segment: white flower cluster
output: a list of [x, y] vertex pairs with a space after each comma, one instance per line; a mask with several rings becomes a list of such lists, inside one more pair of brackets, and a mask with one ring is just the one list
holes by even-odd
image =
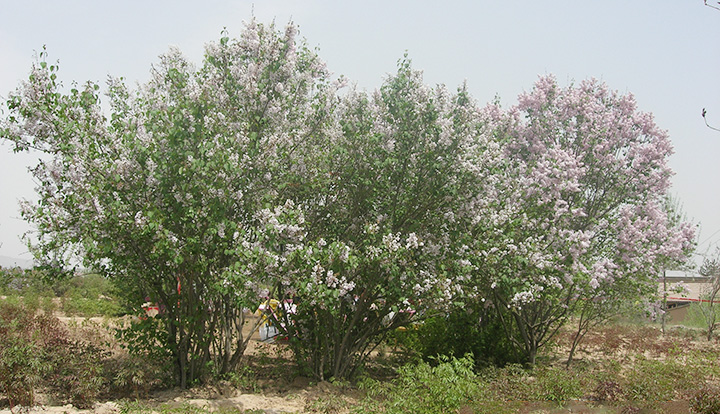
[[341, 261], [345, 263], [348, 262], [350, 253], [350, 247], [346, 245], [343, 245], [341, 249], [340, 255], [339, 258]]
[[419, 240], [417, 236], [414, 232], [409, 234], [406, 240], [406, 246], [404, 246], [408, 249], [415, 249], [424, 245]]
[[529, 291], [524, 291], [516, 293], [510, 301], [512, 306], [517, 308], [521, 308], [525, 304], [531, 303], [535, 298], [535, 296], [531, 290], [527, 290]]
[[291, 200], [287, 200], [283, 206], [278, 206], [271, 210], [266, 208], [259, 211], [257, 217], [260, 222], [263, 226], [272, 228], [275, 233], [285, 238], [291, 242], [298, 243], [303, 241], [306, 236], [303, 226], [304, 222], [304, 216], [298, 212], [296, 220], [297, 224], [288, 224], [284, 222], [285, 220], [284, 216], [290, 213], [295, 208], [294, 204]]
[[400, 234], [387, 233], [389, 234], [384, 235], [382, 240], [383, 244], [389, 251], [394, 252], [400, 249], [401, 245], [400, 240]]

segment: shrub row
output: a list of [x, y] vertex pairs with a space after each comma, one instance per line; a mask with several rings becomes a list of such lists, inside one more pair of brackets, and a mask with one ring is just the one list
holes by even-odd
[[[116, 299], [116, 289], [109, 280], [97, 274], [89, 274], [67, 278], [50, 282], [46, 274], [39, 270], [15, 268], [0, 268], [0, 295], [7, 296], [6, 300], [22, 304], [29, 308], [51, 311], [60, 310], [68, 316], [117, 316], [123, 314], [126, 310]], [[59, 299], [56, 303], [53, 299]]]

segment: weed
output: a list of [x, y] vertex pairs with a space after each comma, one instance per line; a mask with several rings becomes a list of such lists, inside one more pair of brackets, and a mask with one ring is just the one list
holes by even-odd
[[623, 396], [624, 392], [622, 386], [618, 382], [611, 380], [606, 380], [599, 382], [593, 391], [593, 399], [600, 402], [615, 402], [621, 400]]
[[169, 384], [172, 380], [171, 369], [170, 371], [167, 365], [143, 353], [122, 355], [107, 361], [108, 380], [111, 385], [113, 393], [128, 396], [132, 396], [136, 399], [147, 397], [151, 390], [160, 386]]
[[535, 389], [535, 397], [541, 401], [551, 401], [560, 403], [565, 401], [579, 399], [583, 396], [583, 387], [578, 373], [574, 371], [556, 367], [553, 366], [539, 370], [536, 374]]
[[364, 399], [358, 407], [362, 413], [372, 413], [381, 412], [389, 414], [394, 413], [419, 412], [426, 413], [441, 413], [457, 411], [462, 407], [470, 405], [477, 401], [485, 401], [485, 388], [477, 380], [477, 375], [473, 371], [474, 362], [470, 356], [459, 359], [452, 357], [441, 357], [437, 359], [437, 366], [432, 366], [426, 362], [406, 365], [398, 370], [399, 378], [385, 384], [370, 380], [365, 380], [360, 383], [361, 388], [368, 392], [368, 398]]
[[145, 403], [140, 401], [134, 400], [122, 400], [118, 402], [118, 407], [121, 414], [140, 414], [149, 413], [153, 410]]
[[489, 389], [493, 390], [494, 399], [506, 401], [516, 401], [525, 400], [531, 395], [533, 378], [530, 377], [529, 373], [522, 365], [516, 364], [511, 364], [501, 368], [489, 367], [481, 371], [481, 375], [489, 385]]
[[257, 374], [249, 365], [244, 365], [234, 371], [227, 373], [220, 377], [220, 380], [227, 381], [234, 388], [252, 392], [256, 392], [260, 389], [257, 379]]
[[329, 395], [317, 397], [308, 401], [305, 406], [304, 411], [312, 413], [333, 414], [341, 412], [349, 406], [349, 402], [339, 395], [333, 393], [327, 394]]
[[704, 379], [697, 375], [694, 368], [676, 360], [657, 361], [640, 359], [627, 374], [625, 392], [626, 399], [638, 403], [643, 403], [649, 407], [656, 407], [659, 401], [669, 401], [685, 394], [689, 391], [696, 389], [702, 385]]
[[693, 413], [704, 414], [715, 414], [720, 413], [720, 386], [716, 386], [707, 385], [694, 392], [690, 400], [690, 408]]

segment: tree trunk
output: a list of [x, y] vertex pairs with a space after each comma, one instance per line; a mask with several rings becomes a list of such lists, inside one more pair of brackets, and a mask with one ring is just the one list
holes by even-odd
[[661, 316], [662, 325], [661, 328], [662, 333], [665, 334], [666, 330], [666, 324], [667, 302], [667, 283], [666, 272], [664, 268], [663, 271], [663, 312]]
[[536, 362], [536, 358], [538, 350], [537, 344], [533, 342], [534, 343], [531, 343], [528, 349], [528, 362], [531, 366], [535, 366]]

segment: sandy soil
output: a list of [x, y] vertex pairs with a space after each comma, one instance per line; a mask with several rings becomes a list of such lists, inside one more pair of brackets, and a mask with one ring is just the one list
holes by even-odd
[[[224, 412], [242, 412], [242, 410], [262, 410], [266, 413], [296, 413], [303, 412], [306, 402], [307, 391], [304, 390], [284, 396], [279, 396], [255, 394], [242, 394], [232, 397], [204, 398], [196, 398], [190, 393], [185, 393], [177, 391], [172, 391], [177, 396], [167, 401], [161, 401], [156, 398], [151, 399], [150, 403], [162, 403], [163, 407], [170, 409], [191, 405], [213, 412], [220, 410]], [[115, 401], [96, 403], [92, 409], [78, 409], [69, 404], [64, 406], [49, 406], [45, 405], [34, 407], [27, 412], [32, 413], [42, 413], [73, 414], [88, 413], [107, 414], [120, 412], [120, 406]], [[10, 409], [3, 409], [0, 413], [5, 414], [11, 414]]]

